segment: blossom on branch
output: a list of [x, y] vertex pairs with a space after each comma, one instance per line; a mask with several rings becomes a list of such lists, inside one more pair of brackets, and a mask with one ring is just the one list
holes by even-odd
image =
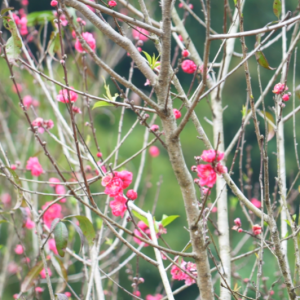
[[[95, 48], [96, 50], [96, 41], [92, 33], [87, 32], [83, 32], [82, 35], [82, 37], [94, 52]], [[76, 39], [75, 45], [75, 49], [80, 53], [84, 52], [85, 50], [82, 46], [79, 40], [80, 39]]]
[[27, 162], [26, 169], [31, 171], [32, 176], [36, 176], [37, 177], [43, 173], [43, 171], [42, 167], [39, 162], [37, 157], [30, 157]]
[[[66, 89], [62, 89], [64, 90], [60, 90], [58, 95], [56, 97], [57, 101], [64, 103], [69, 103], [69, 99], [70, 97], [70, 102], [76, 102], [78, 98], [78, 94], [70, 89], [68, 93], [68, 90]], [[73, 89], [75, 88], [71, 87], [69, 88]]]

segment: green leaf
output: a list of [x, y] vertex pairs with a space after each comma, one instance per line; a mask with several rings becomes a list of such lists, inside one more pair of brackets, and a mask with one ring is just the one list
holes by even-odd
[[[274, 137], [275, 133], [275, 129], [273, 125], [268, 122], [267, 121], [268, 131], [267, 141], [269, 141]], [[272, 114], [268, 112], [265, 112], [264, 114], [263, 110], [261, 113], [270, 121], [274, 124], [275, 124], [275, 122], [274, 118]]]
[[230, 197], [230, 208], [235, 209], [239, 201], [237, 197]]
[[142, 221], [149, 227], [148, 219], [145, 217], [141, 215], [137, 212], [133, 210], [132, 211], [133, 215], [138, 218], [138, 219]]
[[94, 109], [98, 107], [110, 106], [114, 106], [113, 104], [108, 102], [103, 101], [99, 101], [95, 103], [92, 109]]
[[8, 223], [8, 221], [4, 220], [0, 220], [0, 224], [4, 223]]
[[274, 70], [277, 68], [274, 68], [270, 67], [270, 66], [265, 56], [262, 51], [257, 51], [255, 54], [256, 59], [259, 64], [263, 67], [270, 70]]
[[297, 216], [295, 213], [292, 217], [292, 218], [295, 222]]
[[65, 268], [63, 263], [61, 259], [59, 257], [55, 256], [54, 257], [55, 261], [56, 260], [60, 267], [61, 274], [64, 279], [67, 283], [68, 280], [68, 277], [66, 268]]
[[10, 7], [2, 9], [0, 13], [2, 15], [0, 16], [4, 16], [8, 11], [10, 11], [14, 10], [14, 7]]
[[60, 33], [52, 31], [49, 42], [47, 47], [49, 55], [52, 57], [54, 57], [55, 53], [59, 52], [60, 50], [60, 43], [59, 34]]
[[183, 250], [182, 252], [186, 252], [192, 245], [192, 244], [190, 241]]
[[283, 220], [288, 224], [291, 228], [291, 225], [289, 221], [287, 220]]
[[61, 257], [64, 257], [65, 253], [65, 250], [67, 246], [68, 238], [68, 230], [66, 226], [63, 222], [59, 222], [55, 227], [53, 232], [55, 240], [56, 246], [58, 253]]
[[67, 221], [70, 222], [74, 227], [78, 234], [79, 234], [81, 242], [80, 250], [79, 250], [80, 252], [83, 245], [86, 240], [84, 235], [80, 227], [73, 222], [69, 220]]
[[279, 0], [274, 0], [273, 5], [273, 11], [276, 17], [279, 19], [281, 14], [281, 1]]
[[152, 62], [152, 58], [151, 57], [146, 51], [141, 51], [144, 53], [149, 64], [151, 67]]
[[21, 285], [21, 293], [23, 293], [27, 291], [33, 286], [34, 282], [37, 278], [44, 267], [43, 263], [44, 262], [40, 261], [31, 269], [24, 279]]
[[161, 223], [163, 226], [164, 227], [168, 226], [171, 223], [180, 216], [178, 215], [170, 215], [172, 216], [163, 215], [161, 222]]
[[33, 12], [27, 15], [27, 26], [42, 25], [46, 24], [45, 23], [45, 20], [49, 22], [52, 22], [54, 19], [55, 18], [53, 12], [49, 10], [50, 11], [45, 11]]
[[92, 224], [88, 218], [84, 216], [78, 215], [77, 216], [73, 216], [79, 221], [79, 226], [88, 243], [90, 246], [92, 245], [96, 235], [95, 231]]
[[106, 237], [106, 240], [105, 244], [110, 245], [113, 243], [113, 239], [109, 238]]

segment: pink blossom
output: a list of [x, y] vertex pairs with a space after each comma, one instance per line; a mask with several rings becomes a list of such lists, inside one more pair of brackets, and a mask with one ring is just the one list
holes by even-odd
[[23, 16], [20, 20], [18, 25], [20, 32], [21, 35], [26, 35], [28, 34], [27, 21], [27, 17], [25, 16]]
[[181, 118], [181, 112], [177, 109], [174, 108], [173, 111], [173, 113], [175, 117], [175, 119], [177, 119]]
[[196, 71], [197, 67], [195, 63], [191, 60], [184, 60], [182, 63], [181, 67], [184, 72], [189, 74], [193, 74]]
[[[141, 230], [142, 231], [150, 238], [150, 230], [148, 226], [143, 221], [139, 221], [137, 225]], [[140, 244], [144, 243], [144, 242], [140, 240], [136, 237], [135, 236], [141, 237], [145, 238], [139, 230], [135, 229], [134, 232], [135, 235], [134, 238], [133, 238], [136, 243], [140, 245]], [[149, 246], [146, 242], [144, 245], [144, 247], [148, 247]]]
[[141, 295], [141, 292], [139, 291], [134, 291], [133, 294], [134, 295], [138, 297], [142, 296]]
[[11, 167], [12, 170], [16, 170], [17, 168], [18, 167], [14, 164], [12, 164]]
[[131, 184], [133, 176], [132, 172], [131, 172], [124, 170], [123, 171], [117, 172], [115, 172], [115, 176], [119, 177], [122, 180], [123, 184], [123, 189], [125, 189]]
[[[55, 190], [56, 194], [61, 195], [65, 195], [66, 193], [66, 189], [64, 185], [57, 185], [55, 188]], [[66, 202], [66, 198], [63, 198], [59, 201], [63, 203], [65, 203]]]
[[151, 124], [150, 130], [154, 132], [158, 131], [159, 129], [159, 125], [153, 124], [152, 126]]
[[23, 6], [28, 6], [29, 2], [28, 0], [22, 0], [21, 3]]
[[11, 204], [11, 198], [10, 194], [6, 193], [5, 193], [1, 195], [1, 201], [5, 207], [9, 207]]
[[200, 182], [198, 183], [202, 186], [204, 186], [206, 185], [211, 188], [213, 187], [216, 181], [216, 173], [212, 167], [211, 165], [207, 165], [201, 164], [197, 166], [198, 177], [200, 177]]
[[40, 287], [36, 287], [35, 290], [37, 293], [41, 293], [45, 290], [44, 289]]
[[71, 293], [70, 292], [66, 292], [64, 293], [69, 299], [71, 297]]
[[[56, 96], [57, 101], [64, 103], [69, 103], [69, 95], [70, 97], [70, 101], [72, 102], [76, 102], [78, 98], [78, 97], [77, 93], [71, 90], [69, 90], [69, 94], [67, 89], [64, 89], [59, 91], [59, 95]], [[75, 88], [71, 87], [69, 88], [73, 89]]]
[[111, 1], [108, 1], [108, 5], [113, 8], [114, 7], [117, 5], [117, 2], [113, 0], [109, 0]]
[[114, 200], [110, 202], [110, 206], [112, 210], [112, 214], [115, 216], [119, 216], [123, 217], [126, 210], [127, 210], [126, 201], [127, 201], [125, 197], [118, 195], [114, 198]]
[[23, 103], [26, 108], [29, 108], [32, 104], [33, 98], [30, 96], [28, 95], [23, 98]]
[[[197, 277], [197, 271], [196, 264], [191, 262], [188, 262], [185, 268], [186, 268], [187, 271], [192, 274], [192, 275]], [[185, 284], [188, 285], [194, 284], [197, 281], [191, 277], [187, 275], [186, 274], [187, 278], [185, 280]]]
[[[17, 84], [12, 86], [12, 89], [13, 93], [17, 93], [17, 91], [22, 92], [22, 85], [17, 83]], [[14, 13], [13, 16], [15, 15]]]
[[185, 50], [182, 51], [182, 56], [184, 57], [188, 57], [190, 55], [189, 51], [185, 49]]
[[50, 250], [56, 255], [58, 254], [57, 247], [56, 249], [56, 244], [54, 239], [50, 239], [48, 240], [48, 244], [49, 250]]
[[255, 207], [260, 208], [261, 208], [261, 203], [258, 199], [254, 198], [253, 199], [252, 197], [251, 202]]
[[[188, 277], [187, 276], [178, 266], [174, 265], [173, 265], [170, 272], [172, 276], [172, 279], [177, 280], [184, 280]], [[181, 268], [185, 270], [186, 263], [183, 259], [180, 265], [181, 267]]]
[[182, 42], [183, 42], [183, 37], [180, 35], [178, 35], [178, 39]]
[[101, 158], [102, 157], [102, 153], [100, 152], [98, 152], [97, 155], [98, 158]]
[[149, 149], [149, 153], [152, 157], [156, 157], [159, 156], [160, 152], [158, 147], [154, 146], [151, 146]]
[[[68, 24], [68, 20], [67, 20], [65, 15], [63, 14], [61, 14], [60, 17], [60, 22], [62, 26], [67, 26]], [[54, 15], [57, 19], [57, 11], [54, 11]]]
[[288, 101], [291, 95], [291, 93], [287, 93], [282, 96], [282, 100], [285, 102]]
[[276, 94], [280, 94], [289, 89], [288, 88], [284, 83], [277, 83], [274, 87], [273, 91], [272, 92]]
[[50, 177], [48, 181], [51, 182], [48, 184], [52, 187], [55, 187], [57, 185], [55, 184], [51, 184], [54, 183], [60, 183], [60, 180], [57, 178], [51, 177], [51, 179]]
[[222, 175], [221, 174], [227, 173], [227, 167], [223, 165], [220, 163], [218, 163], [216, 167], [216, 171], [218, 175]]
[[243, 232], [243, 230], [244, 229], [240, 228], [238, 230], [239, 233]]
[[82, 19], [78, 17], [77, 20], [77, 22], [82, 24], [84, 27], [86, 24], [86, 22]]
[[20, 255], [24, 253], [24, 250], [21, 244], [18, 244], [15, 248], [14, 250], [17, 255]]
[[224, 158], [224, 153], [220, 152], [221, 151], [216, 151], [212, 149], [208, 150], [205, 150], [202, 152], [201, 159], [206, 162], [210, 162], [211, 163], [215, 161], [215, 160], [220, 161]]
[[14, 294], [13, 297], [14, 299], [18, 299], [19, 297], [19, 295], [18, 294]]
[[188, 5], [191, 10], [194, 8], [193, 4], [190, 4]]
[[48, 129], [52, 129], [54, 126], [54, 122], [50, 119], [46, 121], [44, 121], [44, 126]]
[[[92, 7], [88, 5], [86, 5], [91, 11], [95, 12], [95, 8]], [[92, 0], [88, 0], [94, 3], [96, 1]]]
[[31, 229], [35, 227], [35, 225], [34, 221], [33, 221], [29, 218], [27, 218], [27, 220], [25, 224], [25, 226], [27, 229]]
[[[42, 279], [45, 279], [46, 277], [46, 272], [44, 268], [43, 268], [41, 272], [40, 273]], [[50, 269], [48, 267], [48, 274], [50, 278], [52, 275], [52, 273]]]
[[270, 292], [271, 297], [272, 296], [273, 296], [275, 292], [272, 290]]
[[163, 295], [159, 294], [157, 294], [153, 296], [151, 295], [147, 295], [145, 299], [148, 300], [161, 300], [163, 297]]
[[136, 191], [135, 193], [135, 191], [131, 189], [132, 190], [128, 190], [126, 195], [129, 200], [136, 200], [138, 195]]
[[179, 3], [178, 6], [179, 8], [183, 8], [183, 3]]
[[242, 224], [240, 218], [236, 218], [234, 221], [234, 223], [237, 225], [235, 226], [241, 227]]
[[75, 114], [82, 114], [82, 112], [80, 108], [75, 106], [74, 107], [73, 105], [72, 110]]
[[144, 35], [149, 35], [149, 32], [145, 29], [139, 27], [137, 27], [136, 26], [137, 30], [133, 29], [132, 32], [133, 38], [135, 39], [144, 41], [144, 42], [148, 40], [149, 38], [146, 36]]
[[50, 4], [52, 7], [56, 7], [58, 5], [58, 1], [54, 0], [52, 0], [50, 3]]
[[110, 174], [108, 175], [104, 177], [103, 177], [101, 182], [102, 186], [106, 187], [108, 184], [109, 186], [109, 184], [112, 180], [112, 175]]
[[[52, 221], [56, 218], [62, 218], [61, 209], [62, 209], [60, 204], [56, 203], [52, 205], [46, 210], [46, 211], [43, 216], [43, 219], [45, 224], [49, 229], [51, 226]], [[52, 202], [46, 202], [42, 207], [43, 210], [47, 208], [46, 207]]]
[[20, 271], [20, 267], [14, 262], [10, 262], [9, 264], [8, 262], [7, 268], [7, 272], [10, 274], [15, 274]]
[[206, 194], [210, 195], [211, 193], [210, 189], [205, 187], [202, 187], [202, 191], [204, 195], [208, 195]]
[[146, 81], [144, 85], [145, 86], [151, 85], [151, 83], [149, 79], [146, 79]]
[[[82, 37], [94, 52], [95, 48], [96, 50], [96, 42], [94, 36], [91, 34], [93, 33], [85, 32], [83, 34], [82, 32]], [[79, 40], [77, 39], [75, 43], [75, 49], [80, 53], [84, 52], [85, 50], [82, 46]]]
[[24, 257], [22, 261], [26, 263], [30, 263], [30, 258], [29, 257], [25, 257], [25, 259]]
[[259, 235], [262, 231], [262, 229], [260, 225], [256, 224], [254, 226], [253, 224], [252, 230], [255, 235]]
[[107, 184], [105, 188], [104, 193], [110, 196], [110, 197], [114, 197], [118, 195], [123, 192], [123, 181], [118, 177], [116, 176], [112, 178], [109, 184]]
[[42, 167], [39, 162], [37, 157], [30, 157], [28, 161], [27, 162], [26, 169], [31, 171], [32, 176], [36, 176], [37, 177], [43, 173], [43, 171]]

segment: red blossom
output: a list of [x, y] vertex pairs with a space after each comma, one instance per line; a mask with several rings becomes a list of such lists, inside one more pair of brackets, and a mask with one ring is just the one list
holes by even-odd
[[262, 231], [262, 229], [260, 225], [256, 224], [254, 226], [253, 224], [252, 230], [255, 235], [259, 235]]
[[177, 109], [174, 108], [173, 111], [173, 113], [175, 117], [175, 119], [177, 119], [181, 118], [181, 112]]
[[197, 67], [195, 63], [191, 60], [184, 60], [181, 65], [182, 70], [186, 73], [191, 74], [192, 74], [196, 71]]
[[160, 152], [158, 147], [154, 146], [151, 146], [149, 149], [149, 153], [152, 157], [156, 157], [159, 156]]
[[288, 88], [284, 83], [277, 83], [274, 87], [273, 91], [272, 92], [276, 94], [280, 94], [289, 89]]
[[126, 210], [127, 210], [126, 201], [127, 201], [125, 197], [118, 195], [114, 198], [114, 200], [110, 202], [110, 206], [112, 210], [112, 214], [115, 216], [119, 216], [123, 217]]
[[[82, 33], [82, 37], [94, 52], [95, 48], [96, 50], [96, 41], [92, 33], [87, 32], [83, 32], [85, 33]], [[75, 43], [75, 49], [80, 53], [84, 52], [85, 50], [82, 46], [79, 40], [77, 39]]]
[[201, 164], [197, 166], [198, 177], [200, 177], [200, 182], [198, 183], [202, 186], [206, 186], [205, 185], [211, 188], [212, 187], [213, 187], [216, 181], [216, 173], [214, 170], [211, 165], [207, 164], [208, 165]]

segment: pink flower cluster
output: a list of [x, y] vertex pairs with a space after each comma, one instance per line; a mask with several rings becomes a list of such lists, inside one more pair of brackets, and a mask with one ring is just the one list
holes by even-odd
[[189, 59], [182, 61], [181, 67], [184, 72], [188, 74], [193, 74], [197, 69], [197, 65], [191, 60], [187, 60]]
[[[147, 224], [146, 225], [143, 221], [139, 221], [137, 225], [140, 230], [147, 236], [151, 239], [150, 229]], [[145, 243], [136, 237], [136, 236], [145, 238], [141, 232], [137, 229], [134, 230], [135, 238], [134, 236], [134, 241], [140, 245], [140, 244]], [[165, 229], [162, 225], [163, 224], [159, 224], [159, 229], [155, 236], [159, 237], [162, 233], [163, 234], [167, 233], [166, 227]], [[146, 242], [144, 245], [144, 247], [148, 247], [149, 246]]]
[[27, 18], [24, 14], [21, 18], [19, 16], [14, 13], [12, 14], [15, 22], [19, 29], [21, 35], [27, 35], [28, 33], [27, 22]]
[[26, 221], [25, 226], [27, 229], [33, 229], [35, 226], [34, 220], [33, 222], [30, 217], [31, 217], [31, 212], [29, 208], [27, 206], [25, 209], [27, 213], [27, 217]]
[[34, 99], [29, 95], [26, 95], [23, 99], [23, 103], [26, 108], [28, 108], [32, 105], [34, 107], [38, 107], [39, 105], [39, 101]]
[[[44, 279], [46, 278], [46, 272], [44, 268], [43, 268], [41, 272], [40, 273], [41, 278]], [[50, 278], [52, 275], [52, 273], [50, 269], [48, 267], [47, 270], [48, 268], [48, 274]]]
[[[66, 194], [66, 190], [65, 186], [60, 184], [56, 184], [56, 183], [60, 183], [60, 180], [57, 178], [52, 177], [52, 178], [49, 179], [50, 185], [50, 186], [54, 188], [57, 195], [64, 195]], [[63, 203], [65, 203], [66, 202], [66, 198], [63, 198], [59, 201]]]
[[188, 285], [194, 284], [195, 283], [195, 279], [194, 279], [181, 270], [182, 269], [188, 272], [194, 276], [195, 277], [197, 277], [197, 273], [196, 264], [191, 262], [185, 262], [183, 259], [180, 265], [181, 269], [178, 266], [174, 265], [172, 266], [171, 271], [172, 278], [175, 280], [185, 280], [185, 284]]
[[[104, 193], [115, 199], [109, 203], [112, 210], [112, 214], [115, 216], [119, 216], [123, 217], [125, 212], [127, 208], [126, 204], [127, 200], [123, 195], [123, 190], [127, 188], [131, 184], [133, 176], [131, 172], [125, 170], [119, 172], [115, 171], [113, 175], [110, 174], [102, 178], [102, 184], [105, 188]], [[127, 193], [128, 200], [135, 200], [137, 197], [137, 193], [130, 189]]]
[[[62, 26], [67, 26], [68, 24], [68, 20], [67, 20], [65, 15], [63, 14], [61, 14], [60, 17], [60, 22]], [[57, 11], [55, 11], [53, 12], [55, 17], [57, 18]]]
[[242, 224], [240, 218], [236, 218], [234, 221], [235, 225], [231, 228], [234, 230], [238, 231], [239, 233], [243, 232], [243, 229], [241, 228]]
[[291, 93], [282, 94], [284, 93], [284, 92], [288, 90], [288, 88], [285, 83], [277, 83], [274, 87], [273, 91], [272, 92], [278, 95], [284, 94], [282, 96], [282, 101], [284, 101], [284, 102], [288, 101], [291, 95]]
[[161, 300], [163, 297], [163, 295], [159, 294], [157, 294], [153, 296], [151, 295], [147, 295], [145, 299], [148, 300]]
[[[50, 230], [52, 221], [57, 218], [62, 218], [62, 216], [61, 212], [62, 208], [60, 204], [54, 203], [56, 204], [51, 205], [46, 211], [43, 216], [43, 220], [46, 226], [47, 226]], [[51, 202], [46, 202], [42, 207], [43, 210], [46, 209]]]
[[139, 27], [135, 27], [137, 28], [137, 30], [133, 29], [132, 32], [133, 38], [137, 40], [142, 40], [140, 41], [146, 42], [149, 38], [145, 35], [149, 35], [149, 32], [145, 29]]
[[252, 230], [255, 235], [259, 235], [262, 231], [262, 227], [260, 225], [256, 224], [254, 226], [253, 224]]
[[[69, 103], [69, 95], [70, 97], [70, 101], [72, 102], [76, 102], [78, 98], [78, 97], [77, 93], [71, 90], [69, 90], [69, 94], [67, 89], [62, 89], [64, 90], [60, 90], [58, 95], [56, 97], [57, 101], [64, 103]], [[69, 88], [73, 89], [75, 88], [71, 87]]]
[[37, 177], [43, 173], [43, 170], [41, 164], [39, 162], [37, 157], [30, 157], [27, 162], [26, 169], [31, 171], [32, 176], [36, 176]]
[[112, 8], [116, 6], [117, 6], [117, 2], [113, 0], [109, 0], [111, 1], [108, 1], [108, 5]]
[[44, 134], [45, 129], [52, 129], [54, 127], [54, 123], [51, 119], [49, 120], [43, 120], [43, 119], [39, 117], [40, 118], [36, 118], [33, 122], [32, 120], [32, 124], [34, 127], [38, 127], [38, 132], [42, 134], [43, 132]]
[[210, 188], [212, 188], [214, 185], [216, 181], [216, 174], [220, 175], [227, 172], [227, 168], [220, 163], [219, 162], [223, 159], [224, 155], [225, 154], [212, 149], [210, 150], [204, 150], [201, 156], [201, 159], [206, 162], [211, 163], [205, 165], [203, 164], [197, 165], [196, 169], [198, 173], [198, 177], [201, 178], [199, 182], [200, 186], [206, 186]]
[[58, 254], [57, 247], [56, 249], [56, 244], [54, 239], [49, 239], [48, 242], [48, 246], [50, 251], [51, 251], [56, 255]]
[[[96, 41], [92, 33], [87, 32], [83, 32], [82, 35], [82, 37], [94, 52], [95, 48], [96, 50]], [[85, 50], [82, 46], [79, 40], [77, 38], [75, 44], [75, 49], [80, 53], [84, 52]]]

